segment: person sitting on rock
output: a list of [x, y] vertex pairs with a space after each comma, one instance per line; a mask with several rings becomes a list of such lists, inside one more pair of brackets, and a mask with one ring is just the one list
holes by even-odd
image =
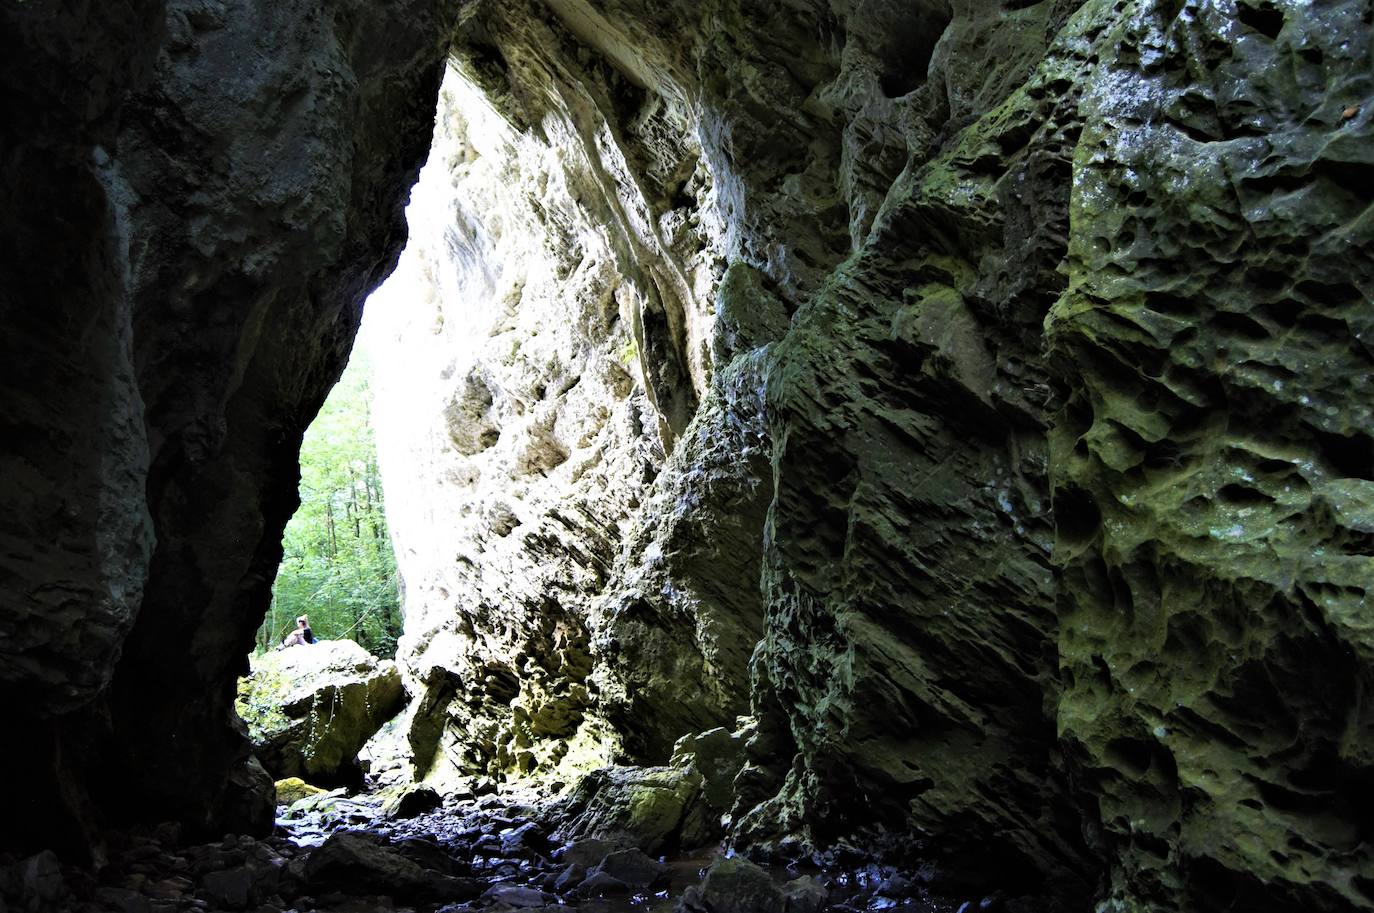
[[285, 638], [282, 644], [282, 648], [298, 645], [314, 644], [315, 640], [306, 615], [302, 615], [296, 619], [297, 628]]

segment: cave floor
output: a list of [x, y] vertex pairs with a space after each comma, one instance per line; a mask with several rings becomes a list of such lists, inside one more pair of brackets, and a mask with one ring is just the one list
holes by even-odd
[[[891, 870], [869, 865], [844, 871], [801, 871], [788, 867], [758, 868], [710, 847], [654, 857], [593, 838], [564, 843], [554, 838], [548, 804], [509, 794], [452, 802], [407, 818], [384, 814], [376, 797], [329, 794], [283, 811], [272, 834], [264, 838], [230, 835], [215, 843], [183, 845], [175, 825], [105, 834], [106, 860], [96, 871], [62, 864], [51, 852], [23, 859], [0, 859], [0, 885], [14, 910], [89, 913], [196, 913], [214, 911], [369, 913], [376, 910], [439, 913], [812, 913], [833, 910], [848, 913], [963, 913], [1001, 908], [998, 898], [940, 898]], [[721, 874], [706, 877], [713, 862]]]

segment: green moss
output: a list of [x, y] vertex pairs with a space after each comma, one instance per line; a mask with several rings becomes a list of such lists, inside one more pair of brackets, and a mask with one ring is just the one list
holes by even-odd
[[283, 711], [280, 698], [290, 690], [292, 681], [280, 668], [266, 667], [255, 662], [253, 672], [238, 681], [235, 709], [248, 727], [250, 739], [255, 743], [263, 742], [273, 734], [290, 726], [290, 721]]
[[312, 796], [323, 794], [326, 790], [312, 785], [297, 777], [291, 777], [276, 781], [277, 805], [290, 805], [302, 799]]

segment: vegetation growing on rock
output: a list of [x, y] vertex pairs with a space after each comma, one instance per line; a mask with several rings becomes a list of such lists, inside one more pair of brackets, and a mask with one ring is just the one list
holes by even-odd
[[245, 722], [256, 754], [274, 779], [301, 778], [312, 784], [361, 783], [357, 755], [367, 741], [399, 711], [405, 700], [399, 673], [391, 660], [379, 660], [350, 640], [338, 640], [277, 650], [253, 657], [250, 674], [240, 680], [236, 710]]

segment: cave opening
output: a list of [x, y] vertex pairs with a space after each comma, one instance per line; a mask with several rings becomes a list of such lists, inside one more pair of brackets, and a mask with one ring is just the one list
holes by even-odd
[[[1218, 900], [1323, 912], [1370, 907], [1374, 844], [1362, 818], [1374, 755], [1366, 716], [1371, 450], [1359, 305], [1369, 289], [1368, 187], [1332, 187], [1333, 163], [1370, 147], [1367, 1], [1225, 13], [1052, 0], [650, 3], [639, 0], [156, 0], [74, 5], [31, 0], [0, 5], [0, 79], [10, 116], [0, 138], [0, 314], [0, 665], [1, 909], [40, 913], [358, 910], [787, 913], [1205, 907]], [[271, 661], [337, 658], [321, 688], [283, 666], [278, 699], [237, 691], [250, 652], [256, 688]], [[275, 649], [302, 615], [322, 643]]]
[[352, 348], [348, 364], [304, 436], [301, 451], [300, 505], [283, 532], [283, 557], [275, 578], [271, 603], [255, 640], [255, 656], [280, 647], [294, 632], [301, 618], [309, 624], [309, 640], [353, 640], [370, 653], [384, 659], [394, 658], [401, 629], [400, 593], [394, 554], [385, 514], [385, 494], [377, 456], [373, 417], [373, 356], [369, 349], [368, 317], [365, 309], [363, 326]]
[[[530, 134], [453, 60], [439, 90], [432, 145], [407, 201], [408, 240], [388, 278], [369, 296], [348, 365], [302, 440], [300, 506], [284, 532], [282, 561], [236, 705], [261, 761], [287, 799], [318, 787], [368, 790], [386, 802], [417, 788], [448, 796], [482, 794], [524, 782], [560, 795], [589, 771], [628, 759], [614, 724], [595, 709], [601, 686], [593, 671], [592, 625], [613, 593], [616, 552], [666, 457], [663, 420], [645, 388], [643, 325], [659, 326], [658, 350], [672, 345], [667, 317], [639, 310], [662, 305], [637, 290], [635, 252], [615, 251], [586, 195], [592, 162], [575, 160], [553, 139]], [[672, 719], [654, 758], [665, 762], [683, 724]], [[297, 644], [296, 622], [304, 617], [315, 643]]]

